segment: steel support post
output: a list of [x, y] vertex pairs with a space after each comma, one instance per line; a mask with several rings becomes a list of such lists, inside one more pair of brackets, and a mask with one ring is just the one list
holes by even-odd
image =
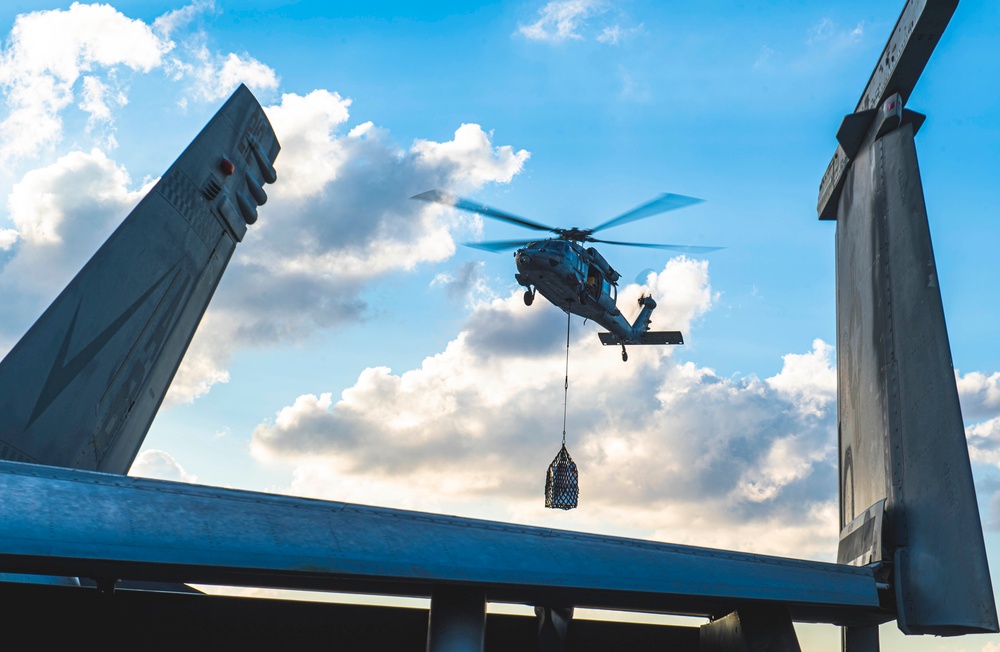
[[486, 616], [486, 602], [484, 589], [453, 586], [435, 586], [432, 594], [428, 625], [427, 652], [484, 652]]
[[538, 623], [538, 652], [565, 652], [569, 624], [574, 612], [572, 607], [535, 606], [535, 612]]
[[864, 627], [842, 627], [842, 652], [879, 652], [880, 648], [879, 637], [879, 631], [878, 624]]

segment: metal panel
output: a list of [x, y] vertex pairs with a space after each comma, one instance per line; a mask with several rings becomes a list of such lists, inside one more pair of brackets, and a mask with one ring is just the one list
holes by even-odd
[[795, 619], [839, 623], [884, 621], [889, 615], [880, 610], [876, 584], [869, 569], [546, 529], [372, 507], [204, 487], [0, 461], [0, 572], [32, 572], [41, 574], [355, 591], [380, 594], [429, 595], [433, 586], [447, 584], [484, 587], [491, 601], [639, 610], [651, 612], [723, 615], [750, 601], [786, 605]]
[[566, 652], [568, 632], [573, 621], [574, 608], [569, 607], [535, 606], [535, 613], [538, 624], [537, 646], [538, 652]]
[[700, 652], [802, 652], [788, 613], [781, 609], [748, 608], [737, 611], [700, 627]]
[[[4, 415], [0, 438], [0, 458], [121, 473], [127, 472], [247, 223], [226, 197], [248, 189], [247, 175], [274, 175], [258, 159], [259, 140], [265, 142], [271, 160], [280, 149], [267, 119], [249, 90], [241, 86], [0, 364], [0, 412]], [[228, 206], [227, 215], [219, 214], [219, 206]]]
[[[9, 584], [0, 582], [0, 600], [4, 605], [7, 623], [16, 624], [35, 622], [41, 613], [58, 627], [35, 627], [31, 632], [31, 647], [38, 649], [78, 649], [82, 638], [94, 638], [113, 648], [125, 647], [129, 641], [141, 641], [146, 644], [134, 646], [159, 650], [320, 650], [324, 652], [425, 652], [428, 618], [427, 609], [420, 609], [239, 597], [119, 590], [108, 596], [92, 589]], [[668, 650], [672, 652], [698, 652], [698, 628], [617, 622], [573, 620], [569, 629], [567, 645], [569, 652], [610, 652], [630, 650]], [[502, 614], [487, 614], [485, 652], [520, 652], [536, 650], [538, 635], [537, 618]], [[113, 624], [114, 633], [102, 637], [94, 634], [102, 624]]]
[[444, 585], [434, 587], [432, 594], [429, 614], [426, 652], [483, 652], [485, 643], [486, 609], [485, 592], [480, 588], [472, 588], [461, 586]]
[[882, 538], [884, 533], [884, 521], [885, 499], [879, 501], [845, 526], [841, 531], [838, 549], [838, 563], [862, 566], [877, 562], [884, 559]]
[[838, 209], [837, 246], [838, 405], [841, 466], [841, 528], [846, 527], [864, 508], [886, 498], [886, 519], [893, 529], [885, 534], [884, 546], [894, 555], [899, 628], [905, 632], [946, 635], [997, 630], [997, 618], [936, 273], [913, 138], [913, 124], [905, 124], [863, 149], [849, 171]]
[[[855, 109], [855, 114], [879, 107], [890, 94], [899, 93], [904, 103], [908, 98], [957, 6], [959, 0], [908, 0], [871, 75], [867, 85]], [[821, 181], [817, 211], [820, 219], [826, 220], [838, 219], [837, 204], [853, 154], [846, 153], [843, 147], [839, 145]]]
[[842, 652], [880, 652], [879, 631], [877, 626], [873, 625], [864, 627], [846, 627], [842, 629]]

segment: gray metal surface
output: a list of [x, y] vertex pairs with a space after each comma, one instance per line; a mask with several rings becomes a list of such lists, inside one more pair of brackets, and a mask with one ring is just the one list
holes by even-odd
[[841, 469], [841, 525], [847, 538], [847, 525], [870, 506], [885, 498], [886, 520], [892, 529], [884, 534], [883, 546], [894, 565], [899, 627], [903, 632], [945, 635], [997, 630], [996, 612], [932, 250], [913, 138], [913, 124], [905, 124], [862, 148], [848, 172], [837, 212], [837, 302], [838, 404]]
[[837, 559], [838, 563], [862, 566], [877, 562], [885, 559], [883, 542], [884, 526], [885, 499], [877, 502], [859, 515], [842, 528], [839, 542]]
[[843, 623], [883, 621], [891, 615], [881, 610], [875, 582], [869, 569], [562, 531], [395, 510], [197, 486], [0, 461], [0, 572], [333, 590], [428, 596], [435, 585], [452, 584], [484, 588], [491, 601], [639, 610], [651, 612], [725, 615], [745, 602], [785, 605], [796, 620]]
[[[134, 641], [143, 644], [130, 646], [155, 650], [277, 650], [337, 652], [426, 652], [428, 610], [421, 609], [225, 596], [118, 590], [110, 597], [92, 589], [0, 583], [0, 601], [4, 605], [6, 622], [16, 625], [35, 622], [42, 613], [59, 626], [32, 628], [30, 649], [65, 650], [80, 646], [81, 636], [98, 640], [113, 649], [126, 648]], [[698, 628], [604, 621], [575, 620], [570, 623], [566, 645], [569, 652], [606, 652], [645, 651], [698, 652]], [[537, 618], [493, 613], [487, 615], [485, 652], [535, 652], [538, 641]], [[100, 626], [113, 623], [114, 636], [98, 636]]]
[[[680, 345], [684, 343], [682, 333], [678, 331], [648, 331], [639, 335], [638, 341], [629, 341], [628, 344], [633, 345], [645, 345], [650, 344], [663, 345], [667, 344], [672, 345]], [[606, 332], [598, 332], [599, 338], [602, 344], [606, 346], [611, 345], [618, 345], [622, 344], [621, 338], [614, 333]]]
[[[893, 93], [900, 93], [904, 104], [908, 98], [957, 6], [959, 0], [908, 0], [885, 46], [855, 109], [854, 115], [877, 108]], [[817, 211], [820, 219], [829, 220], [838, 219], [837, 207], [847, 171], [854, 154], [845, 152], [843, 145], [838, 147], [821, 181]], [[845, 138], [845, 142], [857, 143], [857, 131], [862, 128], [854, 124], [852, 129], [844, 130], [844, 136], [849, 131], [855, 134], [855, 138]]]
[[574, 612], [573, 608], [542, 606], [535, 606], [534, 610], [538, 624], [537, 648], [539, 652], [565, 652], [567, 645], [568, 634]]
[[876, 625], [861, 627], [845, 627], [842, 631], [842, 652], [880, 652], [879, 631]]
[[699, 652], [801, 652], [792, 622], [787, 613], [782, 609], [763, 609], [759, 608], [741, 609], [700, 627]]
[[428, 628], [426, 652], [483, 652], [485, 641], [486, 615], [486, 603], [485, 592], [482, 588], [448, 585], [434, 586], [431, 598], [431, 603], [428, 619]]
[[0, 364], [0, 458], [119, 473], [128, 471], [235, 247], [256, 217], [256, 206], [266, 199], [261, 183], [275, 180], [272, 162], [280, 149], [265, 115], [248, 89], [242, 85]]

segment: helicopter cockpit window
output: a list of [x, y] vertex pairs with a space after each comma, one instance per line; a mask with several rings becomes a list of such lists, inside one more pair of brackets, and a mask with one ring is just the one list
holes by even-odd
[[585, 290], [595, 299], [599, 298], [600, 292], [601, 282], [603, 279], [595, 266], [591, 265], [588, 269], [585, 286]]

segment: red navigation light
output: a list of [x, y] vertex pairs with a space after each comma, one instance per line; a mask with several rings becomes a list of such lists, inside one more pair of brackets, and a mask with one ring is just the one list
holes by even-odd
[[227, 159], [228, 158], [223, 157], [220, 162], [219, 167], [222, 173], [228, 176], [233, 174], [235, 170], [234, 163]]

